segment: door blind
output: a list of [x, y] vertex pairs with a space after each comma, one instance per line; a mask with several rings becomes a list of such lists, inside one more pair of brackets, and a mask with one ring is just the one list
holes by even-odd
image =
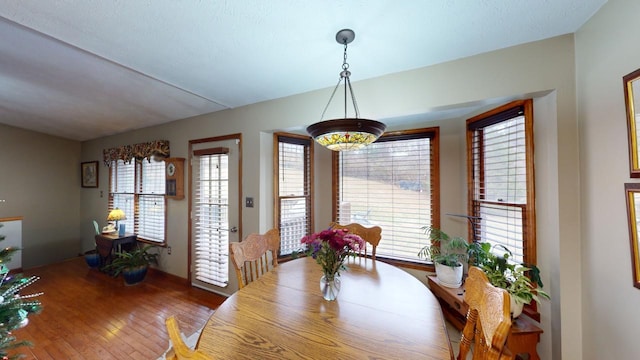
[[228, 206], [229, 197], [228, 157], [227, 153], [195, 156], [195, 180], [194, 197], [195, 235], [194, 240], [195, 252], [194, 271], [196, 279], [206, 283], [222, 287], [227, 287], [229, 279], [229, 229]]

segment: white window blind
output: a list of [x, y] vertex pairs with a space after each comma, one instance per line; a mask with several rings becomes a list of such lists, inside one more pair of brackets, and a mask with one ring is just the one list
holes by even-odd
[[512, 261], [524, 262], [527, 243], [526, 225], [531, 212], [528, 202], [530, 189], [527, 183], [527, 153], [525, 115], [524, 106], [516, 106], [492, 116], [468, 124], [471, 135], [472, 167], [472, 215], [481, 217], [476, 229], [481, 241], [492, 243], [495, 252], [500, 252], [498, 245], [502, 245], [513, 253]]
[[110, 199], [109, 210], [117, 207], [123, 210], [127, 218], [119, 223], [125, 224], [127, 232], [136, 233], [140, 240], [158, 243], [165, 243], [165, 216], [166, 200], [164, 196], [165, 188], [165, 161], [148, 161], [125, 163], [122, 159], [112, 163], [111, 167], [110, 190]]
[[195, 177], [194, 201], [195, 217], [195, 238], [194, 242], [195, 250], [195, 278], [203, 282], [222, 287], [227, 287], [229, 279], [229, 230], [228, 207], [229, 196], [228, 187], [228, 154], [213, 154], [196, 156], [194, 158], [197, 163]]
[[135, 162], [127, 163], [119, 159], [117, 162], [113, 162], [110, 168], [111, 172], [110, 185], [110, 196], [109, 211], [115, 208], [120, 208], [128, 219], [119, 221], [120, 224], [125, 224], [126, 232], [134, 232], [135, 214], [134, 215], [135, 177]]
[[301, 248], [300, 241], [302, 237], [311, 233], [312, 223], [311, 188], [312, 184], [310, 172], [311, 166], [310, 149], [312, 145], [309, 138], [302, 139], [277, 134], [278, 144], [277, 152], [278, 162], [277, 166], [278, 178], [278, 189], [276, 194], [278, 207], [278, 220], [281, 242], [280, 255], [287, 255]]
[[164, 242], [165, 238], [165, 161], [153, 161], [149, 162], [145, 160], [141, 164], [141, 190], [138, 195], [137, 232], [138, 236], [149, 241], [160, 242]]
[[427, 225], [439, 226], [438, 167], [436, 154], [437, 148], [437, 128], [403, 135], [383, 137], [376, 142], [360, 150], [337, 153], [337, 167], [338, 175], [337, 221], [341, 224], [356, 223], [366, 226], [380, 226], [382, 230], [382, 238], [377, 248], [377, 256], [416, 262], [424, 262], [417, 255], [420, 250], [428, 241], [421, 228]]

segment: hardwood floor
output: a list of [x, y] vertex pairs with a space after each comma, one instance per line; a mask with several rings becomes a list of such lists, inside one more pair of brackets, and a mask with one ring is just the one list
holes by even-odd
[[154, 360], [165, 352], [168, 346], [168, 338], [164, 322], [168, 316], [175, 315], [184, 334], [188, 336], [203, 326], [216, 308], [226, 299], [222, 296], [186, 285], [186, 281], [155, 271], [149, 273], [143, 283], [133, 286], [125, 286], [121, 277], [113, 278], [87, 266], [82, 256], [60, 263], [32, 269], [24, 274], [40, 276], [40, 280], [25, 289], [22, 293], [27, 294], [41, 291], [45, 294], [39, 297], [43, 305], [43, 312], [29, 316], [29, 325], [13, 332], [19, 340], [28, 340], [35, 344], [33, 348], [23, 347], [18, 349], [19, 353], [26, 355], [25, 359], [135, 359]]

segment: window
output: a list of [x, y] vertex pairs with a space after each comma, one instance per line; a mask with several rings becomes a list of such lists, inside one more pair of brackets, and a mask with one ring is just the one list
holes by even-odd
[[118, 208], [123, 210], [127, 218], [126, 220], [121, 220], [120, 223], [125, 224], [127, 232], [136, 233], [139, 240], [161, 244], [165, 244], [165, 216], [166, 212], [165, 187], [165, 161], [150, 161], [144, 160], [140, 162], [134, 161], [127, 163], [122, 160], [112, 161], [110, 168], [109, 209]]
[[360, 150], [333, 153], [334, 174], [336, 178], [334, 190], [334, 220], [341, 224], [358, 223], [364, 226], [380, 226], [382, 230], [382, 238], [377, 249], [377, 257], [416, 262], [425, 262], [417, 256], [419, 250], [429, 242], [421, 228], [428, 225], [439, 227], [439, 201], [438, 128], [427, 128], [384, 135], [376, 142]]
[[531, 100], [514, 102], [467, 120], [467, 148], [470, 155], [468, 160], [469, 208], [469, 215], [482, 218], [475, 222], [477, 236], [483, 241], [487, 241], [494, 245], [502, 245], [512, 252], [514, 261], [535, 264], [536, 260], [535, 217], [535, 198], [533, 152], [533, 113]]
[[294, 251], [300, 249], [300, 239], [304, 236], [310, 234], [313, 227], [313, 206], [312, 202], [313, 190], [313, 176], [312, 172], [313, 166], [313, 143], [309, 137], [290, 134], [275, 133], [274, 137], [275, 155], [277, 160], [274, 164], [275, 203], [274, 220], [280, 231], [281, 244], [280, 249], [280, 255], [289, 255]]

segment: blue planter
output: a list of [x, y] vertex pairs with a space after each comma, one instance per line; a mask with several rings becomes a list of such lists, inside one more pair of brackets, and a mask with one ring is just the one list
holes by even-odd
[[123, 270], [122, 274], [126, 284], [129, 285], [134, 285], [143, 281], [145, 277], [147, 272], [148, 266], [142, 266], [135, 268], [127, 269]]
[[95, 268], [99, 266], [100, 266], [100, 255], [95, 251], [96, 250], [86, 251], [84, 256], [87, 264], [90, 268]]

